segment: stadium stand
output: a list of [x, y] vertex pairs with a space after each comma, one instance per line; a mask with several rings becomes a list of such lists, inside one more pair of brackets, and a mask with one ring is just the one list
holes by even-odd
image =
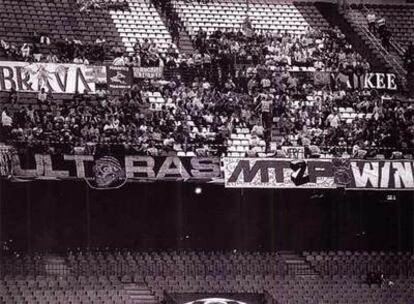
[[344, 251], [332, 252], [319, 252], [303, 253], [306, 259], [314, 268], [319, 273], [325, 275], [363, 275], [372, 272], [388, 273], [388, 275], [413, 275], [413, 264], [414, 258], [412, 254], [407, 252], [388, 253], [384, 252], [356, 252]]
[[[412, 253], [358, 252], [334, 252], [304, 252], [303, 256], [319, 274], [288, 274], [284, 266], [280, 254], [274, 253], [189, 252], [185, 253], [173, 252], [122, 252], [72, 252], [67, 257], [68, 274], [58, 270], [52, 275], [20, 272], [16, 275], [6, 274], [0, 282], [1, 298], [2, 303], [20, 301], [44, 303], [116, 303], [156, 303], [165, 299], [166, 293], [260, 293], [267, 292], [276, 303], [365, 303], [409, 303], [413, 300], [412, 285], [413, 266], [409, 262], [412, 258]], [[381, 281], [368, 281], [369, 273], [382, 274]], [[18, 258], [15, 257], [10, 269], [16, 265], [18, 270]], [[111, 267], [118, 263], [117, 268]]]
[[[398, 64], [403, 65], [402, 55], [385, 49], [375, 36], [360, 30], [367, 27], [366, 8], [354, 3], [352, 19], [343, 15], [331, 1], [326, 6], [310, 1], [231, 0], [195, 1], [172, 0], [167, 12], [162, 1], [134, 0], [120, 1], [30, 0], [0, 0], [0, 60], [5, 61], [24, 61], [28, 63], [74, 63], [92, 68], [93, 64], [125, 68], [159, 68], [164, 71], [159, 79], [136, 80], [130, 88], [118, 91], [98, 86], [95, 93], [22, 92], [10, 89], [0, 92], [1, 124], [1, 142], [12, 145], [17, 151], [58, 154], [110, 154], [118, 152], [155, 156], [170, 156], [288, 157], [281, 147], [304, 147], [304, 157], [324, 158], [413, 159], [414, 139], [414, 111], [412, 98], [402, 85], [394, 93], [362, 88], [360, 75], [370, 72], [398, 72], [398, 85], [403, 84], [404, 71], [396, 71], [389, 56], [399, 56]], [[358, 251], [265, 252], [219, 251], [178, 251], [89, 250], [75, 250], [59, 255], [15, 253], [2, 243], [2, 227], [12, 230], [14, 225], [0, 223], [0, 304], [87, 304], [149, 304], [164, 303], [169, 293], [231, 293], [266, 294], [266, 304], [344, 304], [357, 303], [414, 304], [414, 256], [412, 252]], [[386, 18], [394, 40], [410, 54], [413, 38], [413, 5], [370, 4], [365, 7]], [[27, 196], [21, 209], [31, 216], [30, 189], [6, 194], [12, 197]], [[17, 231], [25, 235], [20, 242], [30, 244], [38, 235], [30, 231], [32, 223]], [[176, 44], [176, 33], [189, 36], [186, 50]], [[90, 196], [98, 195], [92, 191], [85, 194], [85, 208], [90, 212]], [[238, 209], [245, 209], [244, 194], [241, 190]], [[324, 195], [315, 190], [311, 195], [313, 202]], [[0, 221], [7, 208], [0, 205]], [[39, 200], [49, 201], [48, 193]], [[72, 232], [64, 226], [62, 234]]]
[[[249, 3], [247, 20], [245, 3], [235, 1], [202, 3], [173, 1], [173, 9], [177, 11], [178, 17], [193, 40], [196, 51], [193, 55], [178, 54], [167, 27], [165, 17], [155, 5], [142, 1], [130, 0], [125, 7], [82, 11], [74, 1], [59, 3], [41, 0], [37, 5], [44, 9], [36, 10], [32, 3], [26, 2], [17, 5], [12, 1], [4, 1], [4, 26], [2, 50], [8, 60], [21, 58], [20, 45], [31, 39], [51, 39], [51, 43], [33, 43], [34, 48], [44, 56], [51, 50], [58, 61], [82, 63], [107, 60], [116, 65], [141, 66], [165, 66], [166, 81], [137, 87], [122, 97], [102, 94], [98, 96], [76, 96], [73, 101], [71, 95], [48, 94], [42, 102], [36, 94], [23, 92], [1, 93], [3, 101], [10, 102], [3, 116], [6, 121], [12, 120], [11, 130], [6, 126], [3, 136], [10, 140], [20, 142], [20, 148], [29, 141], [54, 145], [68, 142], [64, 151], [85, 150], [85, 143], [92, 144], [97, 141], [114, 143], [127, 142], [129, 146], [137, 145], [142, 153], [214, 154], [240, 156], [273, 153], [282, 145], [301, 145], [317, 147], [316, 154], [335, 155], [345, 148], [347, 154], [355, 155], [355, 148], [369, 151], [384, 147], [384, 151], [369, 154], [390, 157], [394, 151], [410, 156], [409, 150], [412, 146], [409, 103], [397, 96], [391, 96], [392, 103], [383, 104], [389, 97], [370, 95], [366, 92], [356, 95], [348, 94], [336, 76], [334, 86], [308, 86], [309, 79], [299, 78], [297, 71], [319, 71], [347, 75], [369, 71], [372, 66], [352, 46], [339, 28], [332, 29], [331, 24], [322, 15], [319, 7], [311, 3], [272, 3], [256, 1]], [[62, 120], [84, 100], [90, 100], [94, 106], [98, 105], [103, 115], [94, 125], [77, 121], [66, 126], [60, 135], [53, 129], [61, 126], [50, 124], [58, 118], [48, 115], [57, 110]], [[355, 135], [355, 129], [367, 125], [371, 129], [388, 129], [394, 133], [381, 138], [366, 139], [364, 134]], [[400, 106], [403, 123], [391, 120], [393, 113], [386, 111]], [[122, 110], [116, 117], [108, 120], [108, 113], [121, 104]], [[273, 116], [268, 122], [265, 118], [267, 102], [271, 102]], [[97, 116], [94, 108], [87, 106], [82, 112], [88, 117]], [[301, 116], [302, 122], [290, 127], [288, 122]], [[50, 123], [39, 124], [46, 113]], [[399, 138], [398, 142], [383, 142], [389, 138]], [[35, 16], [30, 24], [25, 23], [29, 15]], [[136, 141], [145, 132], [147, 139]], [[168, 125], [172, 118], [177, 126]], [[216, 102], [205, 106], [208, 99]], [[54, 58], [50, 54], [42, 61]], [[390, 123], [400, 125], [390, 129]], [[213, 119], [220, 112], [220, 120]], [[245, 32], [250, 27], [255, 33]], [[235, 111], [240, 117], [232, 116]]]
[[[62, 277], [54, 277], [40, 276], [24, 277], [20, 276], [7, 279], [0, 281], [0, 288], [1, 292], [0, 299], [0, 303], [97, 303], [114, 304], [112, 303], [155, 303], [147, 288], [143, 288], [135, 284], [131, 285], [124, 284], [116, 277], [108, 277], [102, 276], [96, 277], [92, 276], [84, 277], [74, 277], [70, 276]], [[136, 299], [141, 300], [137, 302]]]

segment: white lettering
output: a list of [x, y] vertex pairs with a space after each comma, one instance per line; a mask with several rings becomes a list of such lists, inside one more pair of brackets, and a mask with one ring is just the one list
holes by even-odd
[[84, 178], [86, 177], [85, 173], [85, 169], [84, 162], [87, 161], [92, 161], [94, 160], [93, 156], [89, 155], [64, 155], [64, 160], [66, 160], [75, 161], [76, 171], [76, 176], [79, 178]]
[[385, 79], [385, 75], [382, 73], [377, 73], [375, 74], [377, 79], [377, 84], [376, 88], [379, 89], [386, 89]]
[[[157, 178], [163, 178], [167, 176], [174, 177], [179, 176], [183, 178], [189, 178], [190, 176], [184, 166], [183, 166], [179, 157], [171, 156], [166, 158], [160, 169], [158, 173]], [[175, 165], [172, 168], [171, 165]]]
[[397, 86], [395, 80], [396, 82], [396, 78], [395, 74], [387, 74], [387, 88], [390, 90], [397, 90]]
[[412, 168], [412, 166], [410, 162], [405, 162], [404, 164], [401, 162], [393, 162], [392, 165], [393, 169], [395, 170], [394, 175], [395, 188], [414, 188], [414, 178]]
[[[146, 175], [144, 176], [150, 178], [155, 178], [154, 166], [155, 164], [154, 158], [149, 156], [126, 156], [125, 159], [125, 166], [126, 176], [127, 178], [142, 177], [142, 175]], [[141, 166], [137, 166], [138, 163], [143, 163], [143, 165]]]
[[390, 172], [390, 162], [385, 162], [384, 165], [381, 170], [381, 180], [380, 187], [383, 188], [389, 188]]
[[44, 176], [47, 177], [65, 178], [69, 177], [69, 173], [68, 171], [60, 170], [53, 170], [52, 162], [51, 157], [50, 155], [43, 155], [43, 160]]
[[378, 187], [379, 177], [379, 163], [377, 162], [366, 163], [365, 162], [361, 173], [357, 163], [358, 162], [351, 162], [351, 166], [354, 177], [355, 183], [357, 188], [360, 188], [367, 187], [369, 183], [374, 187]]
[[365, 75], [365, 77], [364, 88], [368, 89], [372, 89], [376, 87], [375, 86], [372, 82], [372, 77], [376, 74], [372, 73], [369, 73]]

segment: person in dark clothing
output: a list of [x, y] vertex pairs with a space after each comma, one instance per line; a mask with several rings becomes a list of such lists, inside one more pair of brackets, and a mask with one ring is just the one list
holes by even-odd
[[388, 50], [390, 49], [390, 45], [391, 33], [389, 29], [385, 27], [381, 32], [381, 37], [382, 43], [385, 49]]
[[170, 29], [172, 37], [172, 42], [176, 44], [177, 48], [179, 48], [180, 38], [181, 25], [180, 25], [178, 21], [174, 20], [173, 20], [170, 26]]

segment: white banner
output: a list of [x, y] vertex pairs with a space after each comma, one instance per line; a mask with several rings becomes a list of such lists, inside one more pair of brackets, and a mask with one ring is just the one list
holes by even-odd
[[21, 92], [38, 92], [41, 88], [45, 88], [47, 92], [54, 93], [75, 93], [76, 91], [82, 93], [86, 90], [89, 93], [95, 93], [96, 72], [95, 71], [96, 67], [74, 64], [35, 63], [19, 62], [6, 62], [0, 62], [0, 91], [9, 91], [13, 88]]
[[133, 70], [133, 74], [134, 78], [154, 79], [158, 78], [162, 78], [163, 74], [163, 68], [161, 67], [134, 67]]
[[297, 159], [304, 159], [305, 157], [305, 148], [302, 146], [282, 146], [281, 149], [286, 155], [288, 158]]
[[262, 158], [224, 158], [224, 167], [225, 187], [234, 188], [295, 188], [299, 187], [304, 188], [334, 188], [336, 187], [331, 160], [310, 160], [307, 162], [303, 160], [282, 159]]

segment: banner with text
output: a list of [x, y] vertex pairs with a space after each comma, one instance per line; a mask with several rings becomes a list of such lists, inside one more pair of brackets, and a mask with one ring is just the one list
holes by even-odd
[[115, 182], [120, 183], [127, 179], [143, 179], [160, 180], [164, 179], [187, 180], [202, 180], [207, 182], [211, 180], [220, 178], [221, 174], [220, 167], [220, 159], [213, 157], [183, 157], [171, 156], [159, 157], [131, 155], [113, 156], [71, 155], [27, 154], [20, 154], [14, 153], [11, 158], [11, 175], [18, 178], [39, 179], [45, 178], [66, 179], [90, 179], [94, 180], [98, 186]]
[[6, 149], [0, 153], [0, 170], [1, 176], [25, 180], [38, 179], [86, 179], [96, 188], [120, 185], [129, 180], [176, 180], [224, 183], [227, 188], [335, 188], [340, 187], [348, 189], [409, 189], [414, 190], [414, 160], [361, 160], [336, 158], [332, 159], [297, 159], [251, 158], [223, 158], [223, 169], [220, 158], [216, 157], [141, 156], [137, 155], [79, 155], [16, 153]]
[[143, 79], [153, 79], [162, 78], [163, 76], [163, 68], [161, 67], [135, 67], [134, 66], [133, 71], [134, 78]]
[[397, 83], [397, 79], [395, 74], [389, 73], [370, 73], [356, 74], [358, 73], [347, 74], [339, 73], [336, 77], [337, 81], [345, 83], [349, 89], [358, 90], [368, 89], [369, 90], [375, 89], [376, 90], [383, 90], [394, 91], [398, 90]]
[[120, 90], [127, 89], [131, 88], [132, 84], [132, 74], [131, 69], [130, 67], [118, 66], [108, 66], [107, 69], [107, 84], [109, 89], [112, 90]]
[[382, 160], [378, 161], [342, 159], [319, 159], [297, 160], [262, 158], [224, 158], [224, 172], [225, 186], [233, 188], [329, 188], [344, 187], [348, 189], [414, 189], [414, 160]]
[[285, 153], [286, 157], [294, 159], [304, 159], [305, 157], [305, 147], [301, 146], [283, 146], [282, 145], [281, 150]]
[[14, 62], [4, 61], [0, 63], [0, 91], [10, 91], [12, 88], [20, 92], [37, 92], [44, 88], [47, 92], [54, 93], [68, 93], [83, 92], [94, 93], [97, 80], [103, 77], [101, 74], [106, 72], [100, 66], [97, 71], [97, 67], [73, 64], [40, 63]]

